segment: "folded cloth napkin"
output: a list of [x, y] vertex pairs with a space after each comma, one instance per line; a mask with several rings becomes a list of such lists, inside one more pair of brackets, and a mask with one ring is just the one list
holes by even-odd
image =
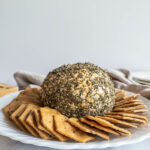
[[[133, 73], [126, 69], [119, 69], [115, 70], [113, 69], [108, 69], [107, 71], [111, 77], [114, 83], [115, 88], [121, 89], [132, 92], [136, 93], [140, 93], [141, 95], [150, 99], [150, 85], [148, 84], [141, 84], [136, 80], [133, 78], [132, 74]], [[15, 73], [14, 72], [14, 77], [16, 81], [19, 88], [19, 89], [23, 89], [27, 87], [37, 87], [41, 86], [41, 85], [44, 80], [45, 76], [40, 74], [32, 73], [25, 71], [19, 71]]]
[[38, 74], [25, 71], [16, 71], [18, 72], [14, 73], [14, 77], [20, 90], [22, 90], [26, 88], [27, 87], [37, 87], [41, 86], [42, 83], [45, 77], [46, 76]]

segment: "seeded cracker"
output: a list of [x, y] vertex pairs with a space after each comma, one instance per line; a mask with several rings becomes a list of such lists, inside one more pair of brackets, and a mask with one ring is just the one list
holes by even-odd
[[125, 97], [125, 92], [124, 94], [121, 90], [120, 93], [118, 90], [118, 93], [115, 93], [115, 98], [116, 96], [115, 101], [117, 102], [121, 100]]
[[141, 100], [133, 99], [129, 100], [123, 100], [115, 103], [115, 107], [118, 107], [122, 105], [131, 103], [136, 102], [141, 102], [143, 104]]
[[37, 109], [33, 111], [35, 117], [37, 128], [42, 131], [46, 133], [50, 136], [53, 137], [52, 133], [45, 128], [42, 124], [41, 122], [41, 118], [40, 114], [39, 109]]
[[79, 121], [79, 119], [75, 118], [69, 118], [67, 121], [72, 125], [77, 128], [83, 131], [84, 132], [96, 135], [104, 139], [109, 140], [109, 135], [107, 133], [93, 127], [91, 127]]
[[125, 93], [124, 92], [123, 90], [116, 90], [115, 93], [116, 96], [121, 93]]
[[116, 104], [117, 105], [125, 102], [129, 102], [136, 99], [141, 95], [139, 94], [133, 94], [135, 95], [124, 96], [123, 98], [118, 101], [117, 99]]
[[127, 111], [130, 113], [145, 113], [150, 111], [148, 110], [142, 109], [140, 110], [133, 110]]
[[18, 91], [18, 88], [15, 86], [8, 85], [3, 83], [0, 83], [0, 97], [1, 97], [7, 94]]
[[41, 105], [40, 98], [40, 89], [36, 88], [27, 88], [19, 94], [13, 101], [3, 108], [3, 111], [5, 115], [9, 118], [12, 113], [22, 104], [33, 104], [41, 106], [39, 105]]
[[54, 110], [47, 107], [43, 107], [45, 108], [40, 108], [41, 122], [44, 127], [49, 131], [58, 139], [61, 141], [67, 141], [68, 139], [68, 138], [61, 134], [56, 131], [54, 125], [54, 117], [55, 115], [59, 115], [60, 114], [59, 112]]
[[22, 123], [30, 134], [36, 137], [39, 137], [39, 135], [36, 131], [36, 130], [31, 127], [31, 126], [26, 123], [26, 120], [31, 111], [33, 111], [33, 110], [38, 108], [38, 106], [37, 105], [29, 104], [28, 104], [25, 110], [18, 118], [21, 123]]
[[37, 128], [34, 116], [33, 117], [33, 112], [30, 112], [30, 113], [27, 118], [26, 121], [39, 135], [42, 139], [49, 140], [53, 138], [51, 137], [46, 133], [45, 133]]
[[115, 124], [118, 124], [122, 126], [134, 128], [137, 128], [137, 126], [133, 124], [123, 121], [118, 120], [113, 118], [107, 117], [103, 116], [105, 117], [100, 117], [103, 119]]
[[149, 120], [144, 116], [133, 114], [121, 112], [112, 112], [110, 113], [106, 113], [106, 115], [117, 115], [129, 117], [140, 119], [141, 119], [147, 122]]
[[9, 118], [12, 113], [20, 106], [20, 101], [18, 104], [18, 100], [15, 98], [12, 102], [7, 105], [2, 109], [4, 114]]
[[147, 122], [145, 121], [144, 120], [135, 118], [123, 116], [117, 115], [104, 115], [108, 117], [109, 117], [123, 120], [137, 123], [145, 124]]
[[111, 133], [115, 135], [120, 136], [120, 133], [116, 132], [116, 131], [108, 127], [105, 127], [99, 124], [94, 121], [84, 118], [79, 118], [80, 121], [86, 124], [101, 130], [107, 132], [107, 133]]
[[145, 108], [147, 108], [147, 106], [145, 105], [139, 105], [135, 106], [126, 108], [114, 108], [113, 111], [116, 112], [117, 111], [126, 112], [132, 110], [130, 111], [135, 110], [137, 110]]
[[67, 118], [65, 116], [61, 115], [58, 115], [54, 116], [55, 125], [56, 127], [56, 131], [76, 141], [84, 143], [85, 142], [91, 141], [91, 140], [95, 139], [94, 137], [89, 135], [82, 131], [74, 127], [69, 123], [67, 122]]
[[10, 117], [12, 120], [19, 128], [20, 129], [25, 132], [27, 132], [26, 128], [24, 127], [22, 123], [18, 120], [18, 118], [24, 111], [26, 107], [26, 104], [23, 104], [21, 105], [12, 113]]
[[143, 104], [143, 102], [142, 101], [138, 101], [136, 102], [132, 102], [125, 104], [121, 104], [117, 106], [115, 104], [115, 108], [126, 108], [135, 106]]
[[93, 120], [102, 125], [106, 127], [109, 127], [124, 134], [126, 135], [130, 135], [132, 134], [128, 131], [113, 124], [108, 121], [105, 120], [97, 117], [90, 116], [86, 116], [86, 118]]

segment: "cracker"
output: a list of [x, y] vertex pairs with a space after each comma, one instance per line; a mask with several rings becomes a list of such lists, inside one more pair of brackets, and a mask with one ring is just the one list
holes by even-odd
[[123, 100], [119, 102], [117, 102], [115, 103], [115, 107], [118, 107], [122, 105], [136, 102], [143, 104], [144, 103], [140, 100], [136, 99], [131, 99], [130, 101], [128, 100]]
[[11, 117], [9, 116], [22, 104], [33, 104], [41, 106], [39, 105], [41, 105], [40, 98], [40, 89], [36, 88], [28, 88], [23, 91], [21, 92], [20, 93], [16, 98], [12, 100], [12, 102], [8, 104], [8, 105], [3, 108], [3, 112], [7, 117]]
[[103, 127], [105, 126], [100, 125], [94, 121], [84, 118], [79, 118], [80, 121], [86, 124], [96, 128], [98, 129], [106, 132], [109, 133], [119, 136], [120, 136], [120, 134], [114, 130], [108, 127]]
[[34, 129], [26, 123], [26, 119], [30, 113], [33, 109], [37, 109], [39, 107], [37, 105], [29, 104], [28, 104], [25, 110], [18, 118], [19, 120], [25, 127], [30, 134], [36, 137], [39, 137], [39, 135], [36, 131], [35, 129]]
[[30, 126], [37, 132], [42, 139], [49, 140], [53, 138], [47, 134], [48, 133], [45, 133], [37, 128], [35, 120], [33, 113], [34, 112], [30, 112], [30, 113], [27, 118], [26, 121], [29, 125]]
[[9, 118], [12, 113], [20, 106], [20, 104], [16, 98], [11, 102], [11, 103], [5, 106], [2, 110], [3, 112], [6, 116], [7, 117]]
[[[134, 128], [137, 128], [137, 126], [133, 124], [123, 121], [118, 120], [113, 118], [107, 117], [103, 116], [105, 117], [100, 117], [103, 119], [115, 124], [118, 124], [122, 126]], [[99, 117], [99, 116], [98, 115], [98, 117]]]
[[133, 95], [125, 96], [124, 99], [127, 100], [136, 99], [141, 95], [139, 94], [135, 94]]
[[125, 93], [121, 93], [123, 92], [116, 94], [115, 97], [116, 97], [115, 100], [118, 101], [122, 100], [125, 96]]
[[18, 118], [24, 111], [26, 107], [26, 104], [23, 104], [21, 105], [12, 113], [10, 117], [12, 120], [19, 128], [20, 129], [25, 132], [27, 132], [26, 128], [24, 127], [22, 123], [18, 120]]
[[51, 109], [47, 107], [42, 107], [44, 108], [40, 108], [41, 122], [44, 127], [58, 139], [61, 141], [67, 141], [68, 139], [67, 137], [57, 132], [56, 132], [54, 124], [54, 118], [53, 116], [61, 114], [59, 112], [53, 109]]
[[129, 131], [119, 127], [101, 118], [91, 116], [87, 116], [85, 117], [91, 120], [94, 120], [95, 121], [101, 125], [106, 126], [104, 127], [109, 127], [122, 133], [126, 135], [131, 135], [131, 133]]
[[73, 127], [68, 121], [67, 123], [67, 118], [65, 116], [61, 115], [56, 115], [55, 117], [54, 115], [54, 120], [57, 133], [58, 131], [61, 135], [62, 134], [67, 137], [76, 141], [84, 143], [92, 140], [95, 139], [94, 137], [89, 135], [82, 131], [77, 128]]
[[124, 96], [121, 100], [117, 101], [116, 99], [116, 105], [118, 103], [122, 103], [124, 101], [131, 101], [136, 99], [141, 95], [139, 94], [136, 94], [132, 95]]
[[140, 105], [144, 103], [142, 101], [132, 102], [132, 101], [129, 103], [117, 105], [115, 105], [115, 108], [120, 108], [118, 107], [123, 108], [124, 108], [132, 106]]
[[7, 107], [6, 105], [3, 109], [2, 107], [2, 111], [6, 117], [10, 119], [9, 106], [8, 104]]
[[36, 122], [37, 128], [46, 133], [50, 136], [53, 136], [52, 133], [47, 130], [41, 123], [41, 118], [40, 114], [39, 109], [36, 109], [32, 112], [34, 112], [34, 114]]
[[81, 131], [96, 135], [104, 139], [109, 140], [110, 139], [108, 134], [107, 133], [95, 128], [89, 126], [79, 121], [79, 119], [75, 118], [69, 118], [68, 121], [69, 123], [77, 128], [79, 128]]
[[[42, 89], [38, 88], [32, 88], [29, 87], [25, 88], [22, 92], [23, 96], [24, 94], [27, 95], [25, 94], [32, 95], [33, 94], [40, 95], [40, 90]], [[32, 92], [31, 93], [31, 91], [32, 91]]]
[[112, 115], [117, 115], [129, 117], [141, 119], [147, 122], [149, 120], [144, 116], [134, 114], [126, 113], [118, 112], [114, 113], [116, 112], [112, 112], [110, 113], [105, 113], [109, 115], [109, 114]]
[[9, 85], [2, 83], [0, 83], [0, 97], [1, 97], [7, 94], [18, 91], [18, 87]]
[[117, 119], [119, 119], [123, 120], [137, 123], [144, 124], [147, 122], [145, 121], [140, 119], [129, 117], [116, 115], [105, 115], [105, 116]]
[[56, 109], [54, 109], [47, 107], [40, 107], [40, 112], [43, 111], [51, 115], [60, 115], [60, 111], [59, 113]]
[[150, 111], [148, 110], [143, 109], [141, 110], [131, 110], [126, 113], [145, 113]]
[[116, 90], [115, 93], [116, 96], [121, 93], [124, 93], [123, 90]]
[[35, 95], [40, 96], [41, 88], [26, 88], [23, 92], [24, 94], [31, 95]]
[[28, 103], [30, 103], [38, 105], [41, 105], [40, 96], [40, 91], [39, 93], [40, 89], [36, 88], [27, 88], [19, 94], [17, 98], [18, 98], [21, 103], [25, 103], [23, 102]]
[[137, 110], [145, 108], [147, 108], [147, 106], [145, 105], [137, 105], [137, 106], [125, 108], [115, 108], [113, 109], [114, 113], [116, 111], [126, 112], [132, 110]]

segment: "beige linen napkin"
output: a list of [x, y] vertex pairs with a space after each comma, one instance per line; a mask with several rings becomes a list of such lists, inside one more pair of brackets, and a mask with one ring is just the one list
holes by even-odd
[[44, 75], [36, 74], [38, 73], [33, 73], [25, 71], [16, 71], [18, 72], [14, 73], [14, 77], [20, 90], [25, 89], [27, 87], [37, 87], [41, 86], [42, 83], [45, 77]]
[[[120, 69], [116, 70], [112, 69], [108, 69], [107, 71], [110, 75], [114, 83], [115, 87], [115, 88], [122, 89], [132, 92], [136, 93], [140, 93], [141, 95], [150, 99], [150, 86], [147, 84], [144, 85], [139, 83], [137, 80], [135, 81], [132, 75], [132, 74], [133, 73], [126, 69]], [[25, 71], [19, 71], [15, 73], [14, 72], [14, 77], [18, 85], [19, 89], [23, 89], [27, 87], [34, 87], [41, 86], [42, 83], [45, 77], [46, 76], [42, 75]]]

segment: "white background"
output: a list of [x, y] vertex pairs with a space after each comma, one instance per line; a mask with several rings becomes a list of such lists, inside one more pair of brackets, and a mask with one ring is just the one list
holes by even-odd
[[0, 73], [1, 77], [0, 81], [6, 81], [16, 70], [26, 70], [39, 73], [46, 74], [51, 70], [56, 67], [63, 64], [74, 63], [80, 61], [84, 62], [89, 61], [105, 68], [113, 68], [124, 67], [133, 70], [150, 70], [150, 64], [149, 60], [150, 54], [150, 0], [0, 0]]

